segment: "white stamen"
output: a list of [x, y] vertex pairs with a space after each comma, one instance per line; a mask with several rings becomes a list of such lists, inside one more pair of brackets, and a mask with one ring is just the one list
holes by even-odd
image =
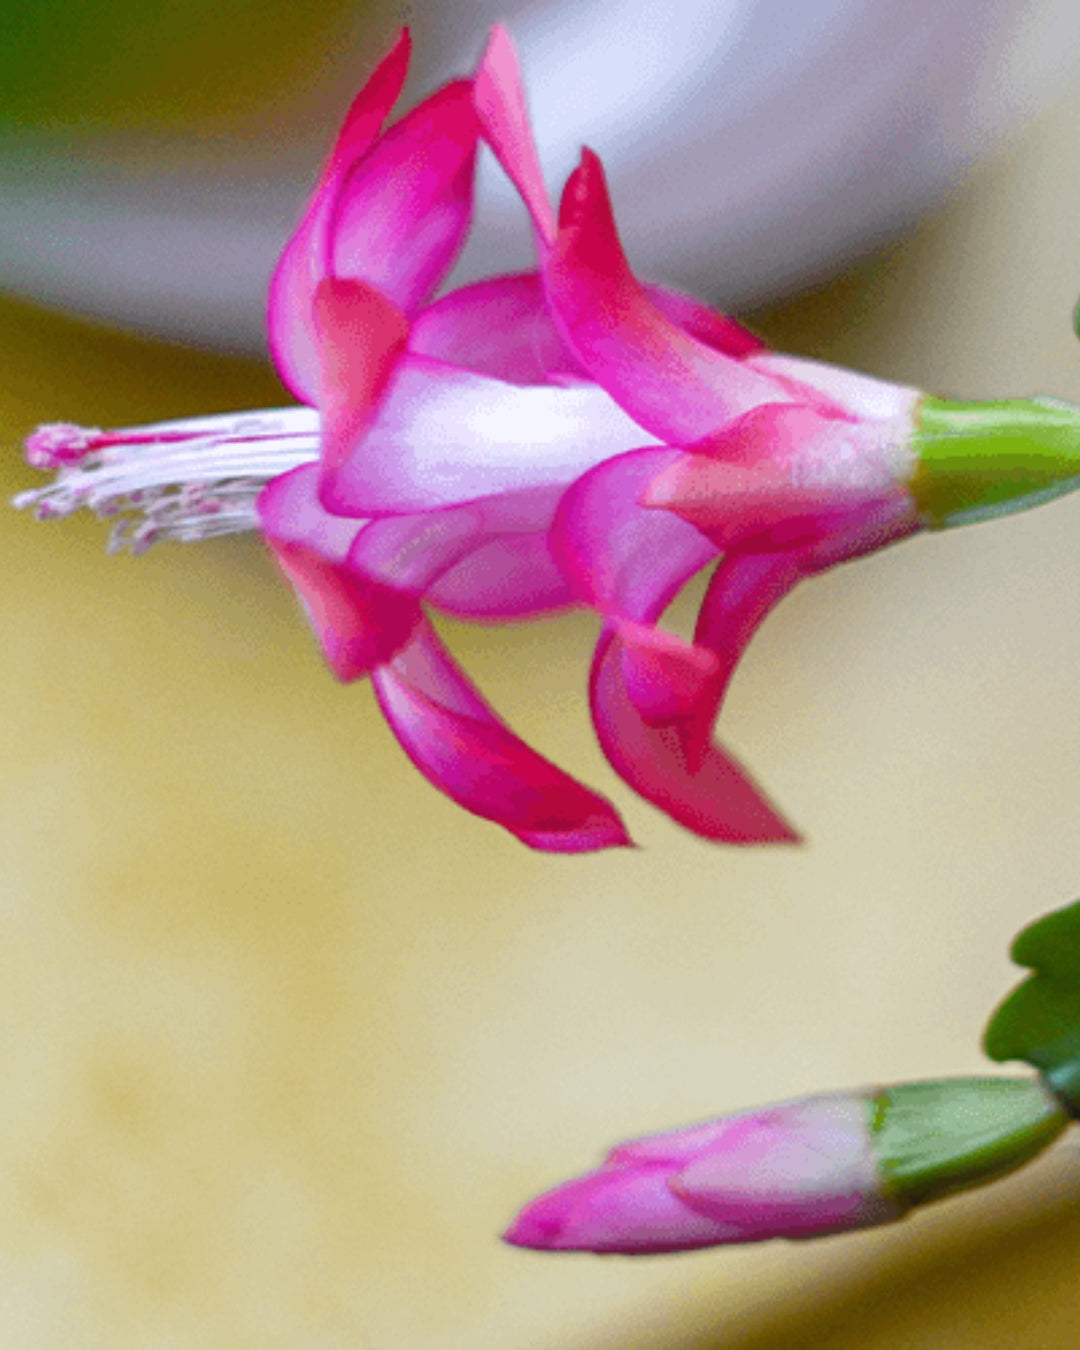
[[59, 424], [40, 428], [28, 442], [27, 458], [37, 467], [56, 469], [56, 478], [45, 487], [19, 494], [12, 505], [33, 509], [40, 520], [61, 517], [86, 506], [101, 518], [119, 517], [110, 535], [109, 550], [141, 553], [161, 539], [195, 541], [258, 528], [255, 500], [268, 481], [319, 457], [319, 415], [310, 408], [291, 409], [185, 420], [106, 432]]

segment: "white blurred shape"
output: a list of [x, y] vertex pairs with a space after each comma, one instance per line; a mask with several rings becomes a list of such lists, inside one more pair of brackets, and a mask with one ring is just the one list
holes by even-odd
[[[416, 5], [416, 94], [474, 64], [489, 23], [503, 18], [521, 50], [543, 165], [554, 194], [587, 142], [605, 158], [627, 248], [639, 270], [736, 307], [775, 296], [908, 222], [1003, 134], [1067, 87], [1078, 71], [1080, 8], [1073, 0], [681, 0], [663, 5], [651, 0], [474, 0], [470, 3]], [[255, 157], [243, 140], [216, 142], [210, 163], [200, 161], [198, 145], [9, 138], [0, 144], [0, 285], [32, 297], [173, 337], [231, 349], [262, 350], [265, 283], [334, 128], [328, 124], [323, 145], [302, 140], [277, 165]], [[460, 280], [531, 264], [531, 246], [520, 205], [489, 159], [484, 159], [476, 230], [455, 276]], [[346, 100], [355, 80], [356, 54], [336, 53], [323, 75]]]

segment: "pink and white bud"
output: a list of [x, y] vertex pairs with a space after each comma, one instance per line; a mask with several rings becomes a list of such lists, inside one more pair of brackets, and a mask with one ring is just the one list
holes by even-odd
[[838, 1094], [787, 1102], [621, 1145], [611, 1152], [600, 1169], [551, 1191], [525, 1207], [504, 1236], [510, 1244], [548, 1249], [647, 1254], [766, 1239], [778, 1235], [802, 1237], [885, 1222], [900, 1215], [898, 1205], [883, 1194], [872, 1145], [872, 1102], [868, 1098]]
[[1064, 1129], [1069, 1117], [1038, 1080], [954, 1079], [796, 1099], [624, 1144], [613, 1150], [600, 1168], [540, 1196], [521, 1211], [503, 1237], [513, 1245], [548, 1250], [645, 1255], [778, 1238], [804, 1239], [884, 1224], [903, 1217], [913, 1206], [995, 1179], [1032, 1158]]

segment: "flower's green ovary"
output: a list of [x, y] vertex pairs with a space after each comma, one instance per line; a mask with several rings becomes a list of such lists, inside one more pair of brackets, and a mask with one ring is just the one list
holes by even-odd
[[1080, 408], [1057, 400], [1025, 399], [964, 403], [926, 396], [918, 406], [913, 446], [918, 462], [909, 486], [925, 523], [932, 528], [949, 528], [1027, 509], [1080, 487]]
[[1069, 1122], [1069, 1116], [1052, 1094], [1036, 1079], [962, 1078], [895, 1085], [874, 1098], [871, 1126], [880, 1167], [891, 1197], [907, 1209], [998, 1178], [1030, 1160], [1060, 1135]]

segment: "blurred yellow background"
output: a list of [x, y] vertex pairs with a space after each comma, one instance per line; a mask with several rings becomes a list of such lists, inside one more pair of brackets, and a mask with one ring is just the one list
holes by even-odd
[[[439, 797], [405, 761], [365, 686], [340, 688], [325, 671], [299, 614], [255, 538], [112, 559], [93, 520], [44, 525], [10, 512], [0, 533], [3, 585], [0, 1016], [0, 1343], [12, 1350], [390, 1350], [797, 1350], [801, 1347], [1075, 1347], [1080, 1306], [1080, 1145], [1070, 1137], [1020, 1176], [875, 1234], [645, 1261], [541, 1256], [501, 1247], [496, 1236], [523, 1200], [593, 1162], [616, 1139], [815, 1089], [982, 1070], [976, 1040], [989, 1009], [1014, 980], [1006, 945], [1025, 920], [1080, 895], [1080, 554], [1078, 497], [1022, 517], [911, 543], [807, 584], [768, 621], [739, 674], [720, 730], [809, 837], [801, 850], [730, 851], [694, 840], [632, 798], [605, 768], [588, 726], [584, 685], [595, 624], [583, 615], [502, 631], [446, 624], [452, 646], [496, 706], [531, 742], [618, 801], [642, 849], [581, 859], [538, 856]], [[1076, 95], [1033, 126], [910, 237], [817, 291], [753, 318], [776, 344], [961, 397], [1046, 393], [1080, 401], [1080, 354], [1068, 317], [1080, 284], [1080, 181], [1075, 162]], [[5, 301], [0, 308], [0, 431], [5, 495], [33, 483], [16, 447], [42, 419], [113, 425], [272, 403], [283, 396], [265, 367], [148, 343]]]

